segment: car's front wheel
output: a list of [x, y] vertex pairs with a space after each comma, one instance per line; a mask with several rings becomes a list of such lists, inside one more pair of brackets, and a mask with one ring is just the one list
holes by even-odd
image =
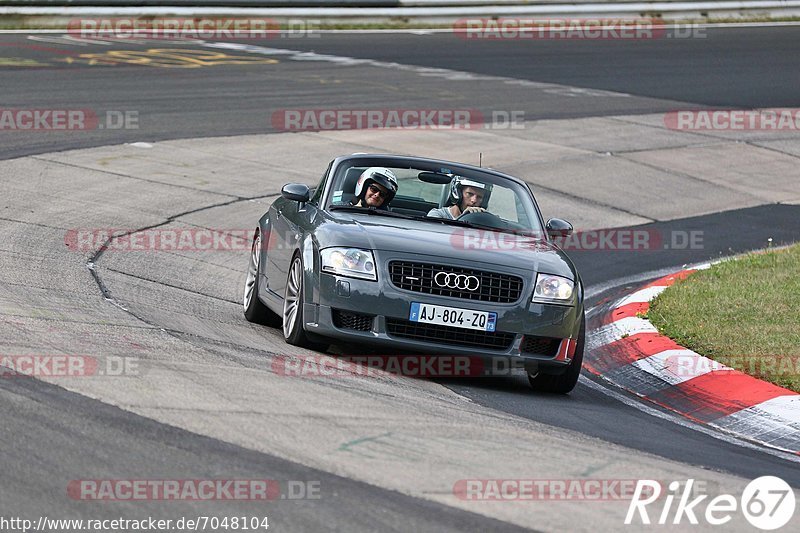
[[582, 319], [575, 351], [573, 358], [566, 370], [562, 373], [558, 375], [552, 375], [540, 373], [534, 374], [528, 373], [529, 382], [532, 388], [538, 391], [558, 393], [566, 394], [572, 391], [576, 385], [580, 374], [584, 352], [585, 342], [585, 330], [586, 324], [585, 313]]
[[281, 325], [281, 317], [265, 306], [258, 298], [258, 282], [262, 243], [260, 231], [257, 230], [252, 246], [247, 275], [245, 282], [243, 300], [244, 314], [246, 319], [251, 322], [267, 325], [273, 327], [277, 327]]
[[304, 291], [303, 282], [303, 266], [301, 257], [297, 254], [292, 261], [287, 280], [284, 300], [283, 315], [283, 332], [286, 342], [293, 345], [310, 349], [325, 350], [328, 345], [310, 340], [303, 327], [303, 295]]

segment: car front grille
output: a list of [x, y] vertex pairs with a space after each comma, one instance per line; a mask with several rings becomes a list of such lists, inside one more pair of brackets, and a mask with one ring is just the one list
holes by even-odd
[[372, 329], [374, 319], [374, 315], [370, 315], [336, 309], [332, 309], [332, 316], [334, 326], [340, 329], [347, 329], [361, 331], [368, 331]]
[[387, 317], [386, 321], [387, 333], [392, 336], [457, 346], [476, 347], [500, 350], [505, 350], [509, 348], [515, 337], [515, 333], [501, 332], [488, 332], [431, 324], [422, 323]]
[[526, 335], [523, 339], [520, 348], [521, 352], [548, 356], [553, 358], [558, 352], [561, 339], [545, 337], [530, 336]]
[[[488, 272], [464, 268], [406, 261], [389, 261], [390, 278], [393, 285], [400, 289], [428, 294], [495, 303], [512, 303], [520, 299], [524, 281], [518, 276]], [[440, 286], [435, 279], [440, 272], [459, 275], [474, 276], [478, 281], [478, 288], [474, 289]], [[444, 276], [439, 276], [441, 282]]]

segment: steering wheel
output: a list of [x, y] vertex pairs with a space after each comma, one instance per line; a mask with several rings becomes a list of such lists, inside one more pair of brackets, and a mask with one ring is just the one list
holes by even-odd
[[479, 225], [491, 227], [500, 229], [504, 229], [508, 227], [507, 223], [503, 221], [500, 217], [487, 211], [480, 212], [464, 213], [457, 218], [457, 220], [473, 223]]

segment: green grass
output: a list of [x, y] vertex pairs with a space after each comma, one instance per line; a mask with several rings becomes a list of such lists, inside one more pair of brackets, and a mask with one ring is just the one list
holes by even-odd
[[669, 288], [651, 303], [647, 318], [663, 333], [682, 345], [700, 354], [764, 380], [800, 392], [800, 244], [789, 248], [746, 256], [714, 265], [711, 269], [698, 272]]

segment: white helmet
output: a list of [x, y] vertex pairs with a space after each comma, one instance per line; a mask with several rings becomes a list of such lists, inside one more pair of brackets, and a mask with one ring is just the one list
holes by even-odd
[[462, 187], [471, 187], [483, 190], [484, 194], [483, 200], [480, 207], [486, 208], [488, 204], [491, 194], [493, 188], [493, 184], [487, 184], [459, 176], [455, 176], [451, 181], [450, 186], [450, 190], [448, 196], [448, 205], [460, 205], [462, 198]]
[[371, 183], [375, 183], [383, 187], [388, 191], [384, 201], [384, 205], [388, 204], [394, 197], [398, 189], [398, 182], [396, 176], [390, 169], [383, 167], [368, 167], [360, 176], [355, 187], [354, 193], [357, 198], [363, 200], [367, 189]]

